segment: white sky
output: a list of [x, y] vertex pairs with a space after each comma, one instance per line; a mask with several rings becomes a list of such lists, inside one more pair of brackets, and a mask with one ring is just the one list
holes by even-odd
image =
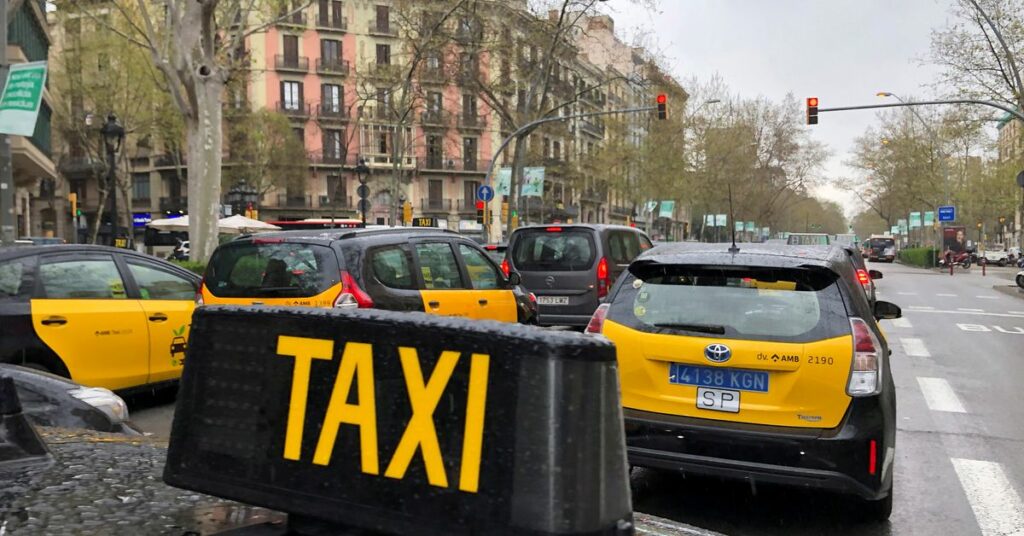
[[[616, 23], [616, 33], [628, 39], [639, 31], [653, 33], [654, 42], [667, 58], [669, 71], [681, 80], [695, 76], [703, 81], [718, 73], [733, 92], [747, 98], [762, 95], [777, 101], [790, 92], [800, 98], [818, 96], [822, 107], [880, 103], [876, 93], [883, 90], [919, 99], [936, 95], [931, 86], [939, 69], [925, 62], [929, 49], [931, 30], [946, 26], [952, 0], [661, 0], [658, 12], [652, 13], [637, 9], [629, 0], [609, 0], [606, 6]], [[829, 177], [849, 176], [855, 172], [845, 165], [855, 138], [876, 121], [875, 111], [821, 113], [818, 125], [811, 127], [814, 138], [827, 144], [833, 154], [823, 169]], [[828, 185], [817, 192], [818, 196], [840, 202], [850, 217], [859, 211], [855, 196]]]

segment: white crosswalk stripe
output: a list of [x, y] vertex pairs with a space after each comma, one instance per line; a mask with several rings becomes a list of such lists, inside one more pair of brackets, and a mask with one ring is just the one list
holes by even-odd
[[905, 317], [901, 317], [891, 321], [891, 326], [898, 328], [912, 328], [912, 325], [909, 319]]
[[918, 338], [901, 338], [900, 340], [905, 354], [912, 357], [930, 357], [930, 354], [922, 340]]
[[997, 296], [985, 295], [979, 295], [975, 297], [981, 299], [998, 299], [998, 297]]
[[935, 295], [939, 297], [957, 297], [957, 295], [956, 294], [946, 293], [939, 293]]
[[939, 411], [959, 413], [967, 412], [959, 398], [953, 390], [948, 381], [942, 378], [922, 377], [918, 377], [917, 380], [929, 408], [933, 411]]
[[956, 310], [960, 311], [969, 312], [984, 312], [984, 310], [983, 309], [963, 308], [959, 308]]
[[952, 463], [973, 511], [983, 536], [1024, 536], [1024, 505], [1020, 497], [1012, 486], [1001, 465], [995, 462], [957, 458], [951, 458]]

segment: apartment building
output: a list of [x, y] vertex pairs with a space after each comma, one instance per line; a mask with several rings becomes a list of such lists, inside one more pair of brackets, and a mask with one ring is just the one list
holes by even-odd
[[[10, 136], [14, 185], [15, 189], [16, 236], [59, 236], [64, 234], [69, 221], [59, 210], [65, 204], [63, 191], [59, 188], [51, 147], [51, 95], [45, 90], [34, 134], [28, 137]], [[12, 64], [47, 60], [50, 43], [49, 27], [45, 17], [45, 0], [12, 0], [7, 2], [8, 18], [7, 58]]]

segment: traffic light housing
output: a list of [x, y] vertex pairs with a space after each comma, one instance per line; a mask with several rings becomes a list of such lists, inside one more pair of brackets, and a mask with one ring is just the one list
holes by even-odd
[[78, 209], [78, 202], [77, 193], [72, 192], [68, 194], [68, 199], [70, 203], [71, 207], [71, 213], [72, 217], [76, 217], [80, 215]]
[[411, 202], [407, 201], [403, 205], [403, 223], [408, 224], [412, 222], [413, 215], [412, 206]]
[[818, 124], [818, 107], [819, 101], [817, 97], [811, 97], [807, 98], [806, 105], [807, 110], [806, 111], [807, 125], [814, 125]]
[[657, 119], [662, 120], [667, 119], [667, 95], [663, 94], [659, 94], [656, 99], [657, 107]]
[[478, 200], [476, 203], [477, 215], [476, 220], [478, 224], [483, 224], [485, 220], [484, 214], [485, 212], [485, 202]]
[[509, 204], [507, 201], [502, 203], [501, 208], [501, 221], [504, 222], [508, 220], [509, 214]]

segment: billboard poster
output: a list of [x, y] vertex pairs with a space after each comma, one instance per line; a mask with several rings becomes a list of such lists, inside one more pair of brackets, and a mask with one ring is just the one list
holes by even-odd
[[963, 226], [948, 226], [943, 228], [943, 250], [955, 253], [963, 252], [966, 248], [966, 228]]

